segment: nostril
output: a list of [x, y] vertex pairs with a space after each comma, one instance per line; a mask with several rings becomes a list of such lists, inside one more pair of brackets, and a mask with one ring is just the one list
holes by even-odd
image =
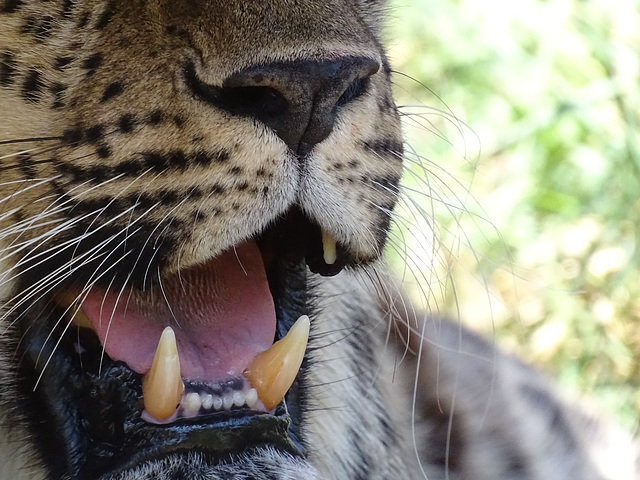
[[285, 114], [289, 107], [288, 102], [282, 94], [274, 88], [269, 86], [244, 86], [220, 87], [207, 84], [200, 80], [196, 74], [193, 65], [188, 65], [184, 70], [185, 78], [188, 86], [195, 96], [234, 115], [252, 116], [257, 109], [266, 115], [275, 116]]
[[269, 87], [264, 87], [257, 86], [253, 87], [221, 87], [218, 102], [219, 106], [233, 114], [247, 116], [252, 115], [257, 109], [267, 115], [280, 115], [285, 113], [288, 108], [288, 103], [282, 94], [273, 88]]
[[369, 77], [363, 78], [359, 77], [352, 81], [336, 102], [336, 106], [339, 107], [347, 104], [365, 93], [369, 85], [370, 81]]

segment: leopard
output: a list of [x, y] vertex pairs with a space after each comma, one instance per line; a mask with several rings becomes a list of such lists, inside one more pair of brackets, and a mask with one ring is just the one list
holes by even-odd
[[401, 180], [406, 163], [401, 116], [392, 94], [393, 72], [384, 49], [385, 0], [1, 0], [0, 11], [0, 478], [43, 480], [196, 480], [447, 479], [451, 480], [640, 479], [640, 456], [631, 436], [580, 405], [565, 399], [547, 377], [455, 322], [412, 308], [382, 258], [402, 192]]

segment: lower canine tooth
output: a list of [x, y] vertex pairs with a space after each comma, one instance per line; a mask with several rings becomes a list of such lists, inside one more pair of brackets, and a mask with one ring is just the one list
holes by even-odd
[[337, 257], [336, 242], [334, 238], [330, 234], [323, 230], [322, 233], [323, 255], [324, 262], [328, 265], [333, 265], [336, 261]]
[[246, 370], [245, 375], [257, 392], [257, 395], [266, 407], [271, 410], [277, 406], [291, 386], [301, 366], [309, 336], [310, 319], [304, 314], [294, 324], [286, 336], [274, 344], [267, 350], [257, 355]]
[[163, 420], [171, 416], [177, 409], [184, 391], [184, 386], [180, 374], [180, 364], [175, 335], [171, 327], [166, 327], [161, 336], [153, 361], [152, 367], [148, 374], [144, 377], [142, 386], [144, 405], [148, 413], [158, 419]]

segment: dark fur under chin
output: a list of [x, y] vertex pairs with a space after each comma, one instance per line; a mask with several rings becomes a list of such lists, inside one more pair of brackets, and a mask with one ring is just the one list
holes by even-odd
[[193, 480], [251, 479], [260, 480], [314, 480], [318, 478], [317, 472], [305, 461], [270, 448], [261, 448], [248, 453], [235, 456], [226, 462], [215, 465], [209, 465], [202, 454], [192, 452], [183, 454], [176, 454], [159, 460], [147, 462], [132, 469], [102, 477], [100, 480], [178, 480], [186, 479]]

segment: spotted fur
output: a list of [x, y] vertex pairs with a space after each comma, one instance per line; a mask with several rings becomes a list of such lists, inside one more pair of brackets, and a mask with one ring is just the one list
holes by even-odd
[[[541, 376], [451, 323], [417, 318], [396, 307], [379, 261], [399, 191], [403, 148], [398, 112], [391, 96], [391, 71], [381, 44], [382, 0], [275, 0], [271, 1], [173, 0], [1, 0], [0, 7], [0, 368], [2, 430], [0, 456], [2, 478], [63, 479], [93, 478], [83, 471], [82, 446], [73, 451], [60, 444], [56, 428], [78, 428], [72, 413], [43, 393], [56, 387], [42, 360], [53, 355], [60, 332], [51, 328], [51, 296], [70, 280], [138, 288], [171, 273], [191, 267], [265, 230], [294, 209], [335, 238], [348, 259], [348, 270], [331, 279], [306, 271], [311, 286], [312, 332], [298, 387], [301, 393], [300, 438], [306, 454], [300, 458], [266, 445], [214, 462], [196, 449], [113, 469], [103, 480], [164, 479], [387, 479], [398, 478], [524, 480], [557, 478], [590, 479], [639, 478], [632, 442], [564, 403]], [[304, 149], [281, 130], [220, 101], [219, 89], [238, 75], [266, 64], [286, 77], [288, 68], [322, 68], [339, 62], [375, 63], [375, 71], [351, 82], [335, 102], [330, 128]], [[615, 452], [626, 459], [613, 474], [597, 446], [614, 436], [629, 448]], [[413, 325], [420, 331], [424, 322], [430, 326], [424, 338], [408, 340], [419, 359], [404, 351], [404, 335], [395, 336], [394, 326]], [[52, 329], [51, 340], [29, 348], [31, 334]]]

